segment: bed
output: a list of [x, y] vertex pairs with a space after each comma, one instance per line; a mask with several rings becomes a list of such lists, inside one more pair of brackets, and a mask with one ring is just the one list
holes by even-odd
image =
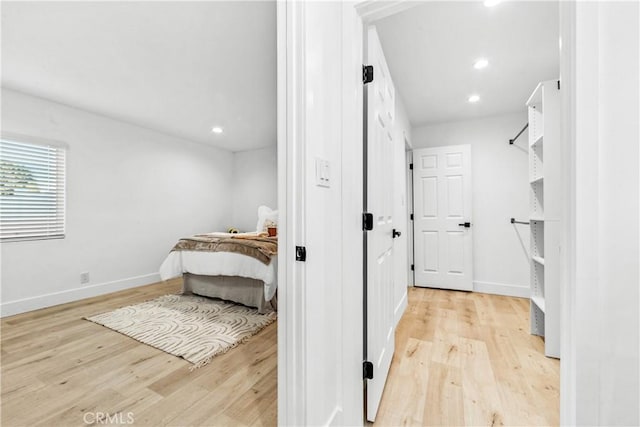
[[264, 230], [269, 226], [273, 226], [275, 221], [267, 218], [277, 216], [277, 211], [268, 210], [270, 215], [261, 215], [266, 209], [259, 209], [258, 231], [249, 233], [224, 233], [218, 232], [201, 234], [181, 239], [174, 247], [162, 264], [159, 271], [162, 281], [183, 276], [183, 293], [224, 299], [257, 308], [261, 314], [273, 309], [277, 309], [276, 291], [277, 287], [277, 238], [267, 236]]

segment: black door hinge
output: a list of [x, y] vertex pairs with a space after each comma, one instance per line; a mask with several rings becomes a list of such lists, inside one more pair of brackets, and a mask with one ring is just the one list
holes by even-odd
[[374, 230], [373, 229], [373, 214], [369, 213], [363, 213], [363, 230], [368, 231]]
[[557, 80], [557, 89], [560, 90], [561, 86], [560, 80]]
[[411, 271], [414, 271], [415, 270], [414, 265], [413, 263], [411, 266]]
[[410, 220], [414, 221], [412, 220], [414, 220], [414, 215], [412, 212], [410, 215]]
[[306, 247], [302, 246], [296, 246], [295, 251], [296, 261], [306, 262]]
[[368, 361], [364, 361], [363, 364], [363, 378], [366, 379], [373, 379], [373, 366], [372, 362]]
[[409, 165], [409, 169], [412, 170], [413, 170], [413, 163], [410, 163]]
[[372, 82], [374, 78], [374, 69], [372, 65], [363, 65], [362, 70], [363, 74], [362, 79], [363, 77], [363, 84], [366, 84]]

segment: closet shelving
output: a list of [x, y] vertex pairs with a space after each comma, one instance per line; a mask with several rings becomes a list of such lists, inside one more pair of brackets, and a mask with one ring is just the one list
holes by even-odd
[[545, 312], [545, 308], [544, 299], [545, 298], [537, 296], [533, 296], [532, 295], [531, 300], [540, 311]]
[[530, 143], [530, 147], [536, 147], [537, 145], [541, 145], [543, 141], [543, 136], [541, 133], [534, 141]]
[[544, 178], [543, 176], [539, 176], [537, 177], [533, 177], [530, 182], [531, 184], [535, 184], [541, 182]]
[[538, 256], [532, 256], [533, 261], [534, 261], [541, 265], [544, 265], [544, 259], [542, 257]]
[[560, 178], [560, 99], [558, 82], [555, 80], [542, 82], [537, 86], [526, 104], [528, 108], [529, 128], [530, 238], [531, 251], [530, 272], [531, 290], [530, 305], [531, 333], [545, 338], [545, 355], [552, 357], [559, 357], [560, 349], [560, 322], [559, 247], [559, 216], [560, 202], [559, 198]]

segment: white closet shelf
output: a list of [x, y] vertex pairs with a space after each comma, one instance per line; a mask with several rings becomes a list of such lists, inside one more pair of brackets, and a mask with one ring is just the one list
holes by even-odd
[[544, 314], [545, 312], [545, 302], [544, 297], [540, 296], [531, 296], [531, 300]]
[[532, 256], [532, 259], [539, 264], [544, 266], [545, 263], [544, 258], [537, 256]]
[[537, 85], [537, 86], [528, 100], [527, 99], [526, 105], [529, 107], [534, 107], [539, 109], [539, 111], [542, 111], [542, 98], [543, 86], [543, 82], [542, 82]]
[[538, 145], [542, 144], [543, 140], [543, 135], [539, 135], [530, 145], [532, 147], [534, 147]]
[[544, 176], [540, 176], [540, 177], [535, 178], [530, 181], [530, 184], [535, 184], [543, 181], [544, 180]]
[[[544, 337], [545, 356], [559, 357], [560, 337], [560, 261], [558, 249], [561, 238], [561, 230], [557, 221], [551, 221], [562, 204], [560, 185], [562, 172], [560, 163], [562, 131], [561, 120], [561, 104], [558, 80], [552, 80], [539, 83], [527, 101], [528, 119], [530, 127], [528, 143], [529, 176], [530, 228], [530, 330], [532, 334]], [[545, 212], [549, 218], [545, 222]]]

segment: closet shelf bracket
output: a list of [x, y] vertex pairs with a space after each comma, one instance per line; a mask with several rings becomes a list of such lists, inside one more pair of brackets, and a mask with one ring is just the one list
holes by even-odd
[[520, 131], [514, 138], [509, 140], [509, 144], [512, 145], [513, 145], [516, 140], [521, 136], [524, 131], [528, 128], [529, 124], [530, 123], [526, 123], [525, 125]]

